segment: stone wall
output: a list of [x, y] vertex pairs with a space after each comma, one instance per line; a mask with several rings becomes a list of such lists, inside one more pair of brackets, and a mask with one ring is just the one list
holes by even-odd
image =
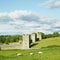
[[37, 38], [35, 33], [32, 33], [31, 35], [31, 39], [33, 43], [36, 42], [36, 38]]
[[12, 49], [22, 49], [22, 43], [16, 42], [12, 43], [6, 44], [0, 44], [1, 50], [6, 50], [9, 49], [7, 50]]
[[23, 44], [22, 42], [23, 46], [23, 49], [29, 49], [29, 41], [30, 39], [28, 34], [24, 34], [26, 35], [23, 35]]
[[39, 32], [37, 32], [37, 39], [40, 40], [42, 39], [41, 33]]

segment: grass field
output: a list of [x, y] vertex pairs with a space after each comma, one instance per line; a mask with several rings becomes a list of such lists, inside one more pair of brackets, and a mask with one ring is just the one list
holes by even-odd
[[[44, 48], [35, 50], [4, 50], [0, 51], [0, 60], [60, 60], [60, 47], [46, 47], [48, 48]], [[21, 53], [22, 55], [21, 56], [17, 56], [17, 53]], [[39, 51], [44, 52], [42, 54], [38, 54]], [[34, 53], [33, 54], [31, 57], [30, 53]]]
[[[36, 43], [34, 43], [36, 44], [31, 47], [34, 48], [38, 48], [40, 49], [36, 49], [22, 50], [1, 50], [0, 53], [0, 60], [60, 60], [60, 37], [55, 37], [57, 38], [51, 38], [39, 41]], [[21, 56], [17, 56], [18, 52], [19, 53], [23, 54]], [[38, 54], [38, 52], [42, 52], [42, 54]], [[33, 53], [33, 55], [30, 55], [30, 53]]]
[[60, 46], [60, 37], [57, 37], [53, 38], [49, 38], [40, 40], [42, 41], [37, 41], [37, 42], [32, 44], [32, 48], [39, 48], [51, 46]]

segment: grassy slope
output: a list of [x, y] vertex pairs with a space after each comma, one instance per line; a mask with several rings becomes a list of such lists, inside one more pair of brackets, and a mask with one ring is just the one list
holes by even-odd
[[51, 46], [56, 45], [56, 46], [60, 46], [60, 37], [54, 37], [56, 38], [52, 38], [44, 39], [42, 40], [32, 44], [32, 48], [38, 48]]

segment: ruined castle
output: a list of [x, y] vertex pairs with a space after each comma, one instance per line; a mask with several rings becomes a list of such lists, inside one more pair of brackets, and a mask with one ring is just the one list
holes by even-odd
[[35, 42], [42, 39], [42, 36], [40, 32], [36, 32], [38, 33], [27, 34], [21, 35], [23, 36], [23, 40], [21, 41], [12, 43], [0, 45], [0, 46], [2, 50], [11, 49], [29, 49], [30, 47], [31, 42], [32, 43], [36, 43]]

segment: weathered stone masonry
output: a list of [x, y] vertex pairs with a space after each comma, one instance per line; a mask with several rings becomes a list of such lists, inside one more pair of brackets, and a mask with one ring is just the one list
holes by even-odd
[[29, 41], [30, 39], [28, 34], [24, 34], [26, 35], [23, 35], [23, 41], [22, 46], [23, 44], [22, 48], [24, 49], [28, 49], [29, 47]]
[[23, 36], [23, 40], [18, 42], [13, 43], [5, 44], [0, 45], [0, 46], [2, 50], [13, 49], [29, 49], [30, 47], [30, 43], [35, 43], [37, 41], [42, 39], [41, 33], [39, 32], [37, 33], [33, 33], [29, 35], [30, 34], [24, 34]]

